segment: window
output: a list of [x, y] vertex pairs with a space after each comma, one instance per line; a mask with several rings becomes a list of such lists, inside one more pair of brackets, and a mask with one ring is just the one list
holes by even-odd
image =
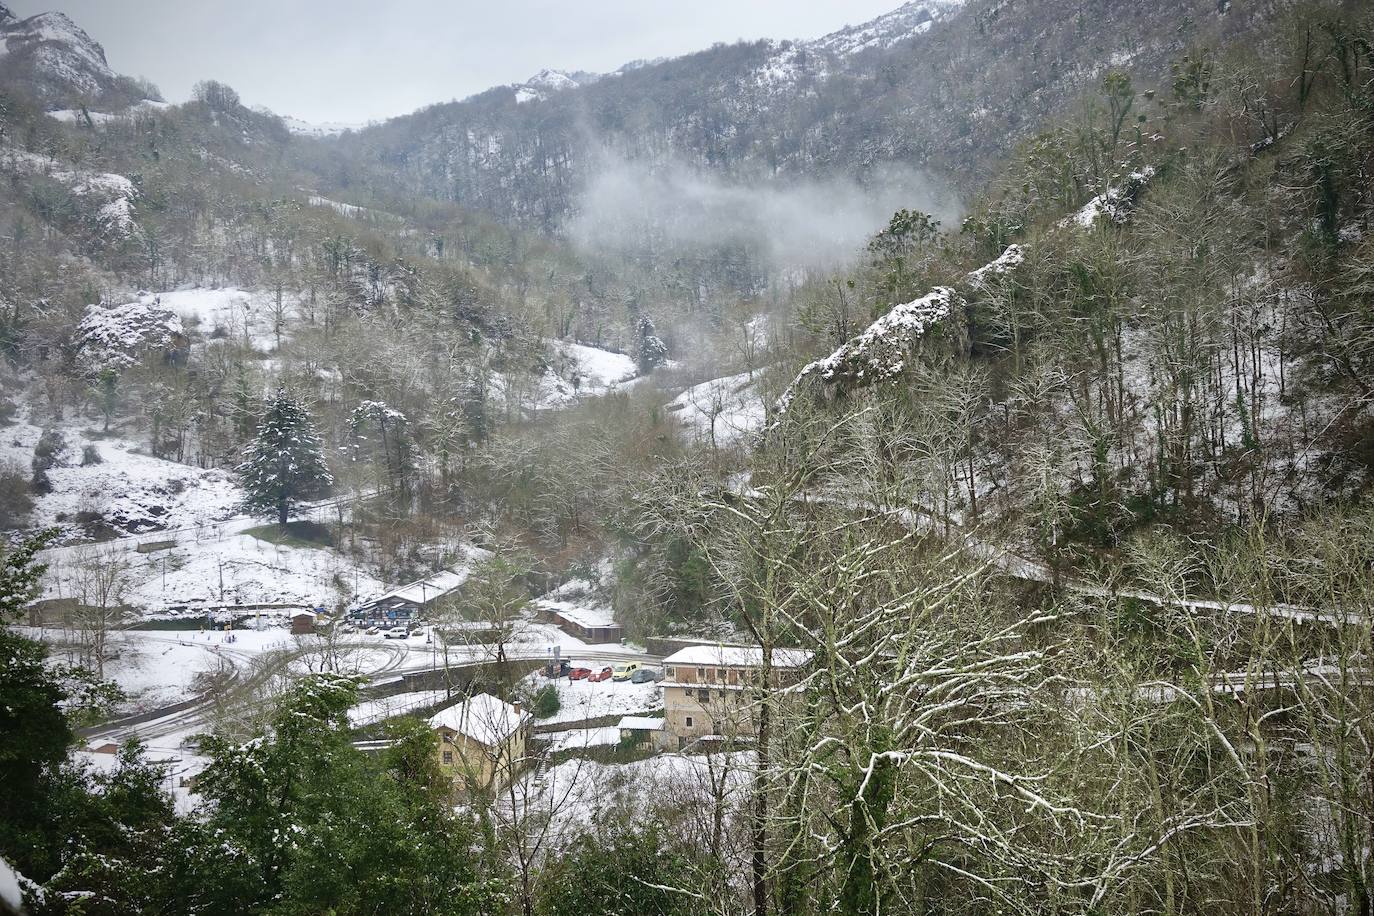
[[697, 681], [705, 681], [705, 667], [698, 667], [696, 670]]
[[689, 728], [693, 726], [693, 717], [688, 715], [685, 719], [685, 725]]
[[453, 765], [453, 752], [449, 750], [445, 750], [442, 755], [443, 763], [446, 765]]
[[710, 689], [702, 688], [698, 690], [698, 698], [700, 702], [704, 703], [709, 701], [710, 697]]

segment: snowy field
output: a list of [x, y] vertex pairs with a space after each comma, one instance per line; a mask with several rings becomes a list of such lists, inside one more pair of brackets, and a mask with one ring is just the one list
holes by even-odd
[[[120, 711], [135, 712], [183, 701], [198, 693], [207, 686], [212, 675], [227, 673], [234, 665], [219, 653], [220, 645], [206, 641], [197, 642], [186, 638], [195, 634], [130, 631], [110, 635], [110, 657], [105, 664], [104, 677], [120, 687], [129, 698]], [[56, 628], [19, 628], [29, 637], [42, 639], [52, 647], [50, 658], [55, 662], [76, 663], [80, 661], [75, 646], [76, 634]]]
[[128, 586], [123, 599], [145, 616], [202, 616], [208, 610], [254, 607], [260, 605], [327, 606], [382, 591], [385, 586], [336, 551], [322, 547], [296, 547], [280, 545], [212, 526], [208, 529], [177, 533], [175, 548], [140, 554], [125, 544], [70, 549], [49, 558], [49, 572], [44, 582], [45, 599], [81, 596], [86, 557], [115, 557], [125, 565]]

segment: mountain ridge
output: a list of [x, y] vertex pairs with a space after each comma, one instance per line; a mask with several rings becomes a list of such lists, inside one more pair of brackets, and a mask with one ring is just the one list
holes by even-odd
[[47, 11], [22, 19], [6, 6], [0, 5], [0, 81], [25, 87], [35, 100], [49, 110], [97, 105], [121, 108], [143, 100], [162, 101], [154, 88], [116, 72], [109, 65], [103, 47], [63, 12]]

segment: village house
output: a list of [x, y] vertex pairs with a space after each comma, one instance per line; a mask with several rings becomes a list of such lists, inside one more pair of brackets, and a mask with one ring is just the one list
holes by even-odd
[[533, 718], [517, 704], [510, 704], [483, 692], [434, 714], [428, 721], [431, 728], [439, 733], [438, 755], [440, 768], [457, 792], [476, 790], [499, 789], [509, 783], [517, 772], [525, 756], [528, 735]]
[[[756, 646], [701, 645], [685, 648], [663, 659], [665, 678], [662, 684], [666, 727], [681, 745], [697, 739], [713, 737], [724, 739], [752, 737], [756, 734], [756, 688], [762, 686], [762, 650]], [[786, 688], [796, 683], [812, 657], [810, 652], [796, 649], [774, 649], [771, 662], [771, 680], [773, 688]]]

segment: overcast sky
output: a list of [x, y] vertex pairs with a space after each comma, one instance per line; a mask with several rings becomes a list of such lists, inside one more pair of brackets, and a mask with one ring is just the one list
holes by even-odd
[[118, 72], [151, 78], [171, 101], [184, 101], [197, 80], [212, 78], [232, 85], [247, 103], [308, 120], [358, 122], [387, 117], [529, 77], [543, 68], [610, 72], [629, 60], [680, 55], [720, 42], [759, 38], [810, 38], [869, 19], [901, 4], [899, 0], [513, 0], [82, 0], [4, 0], [19, 17], [57, 8], [103, 44], [110, 65]]

